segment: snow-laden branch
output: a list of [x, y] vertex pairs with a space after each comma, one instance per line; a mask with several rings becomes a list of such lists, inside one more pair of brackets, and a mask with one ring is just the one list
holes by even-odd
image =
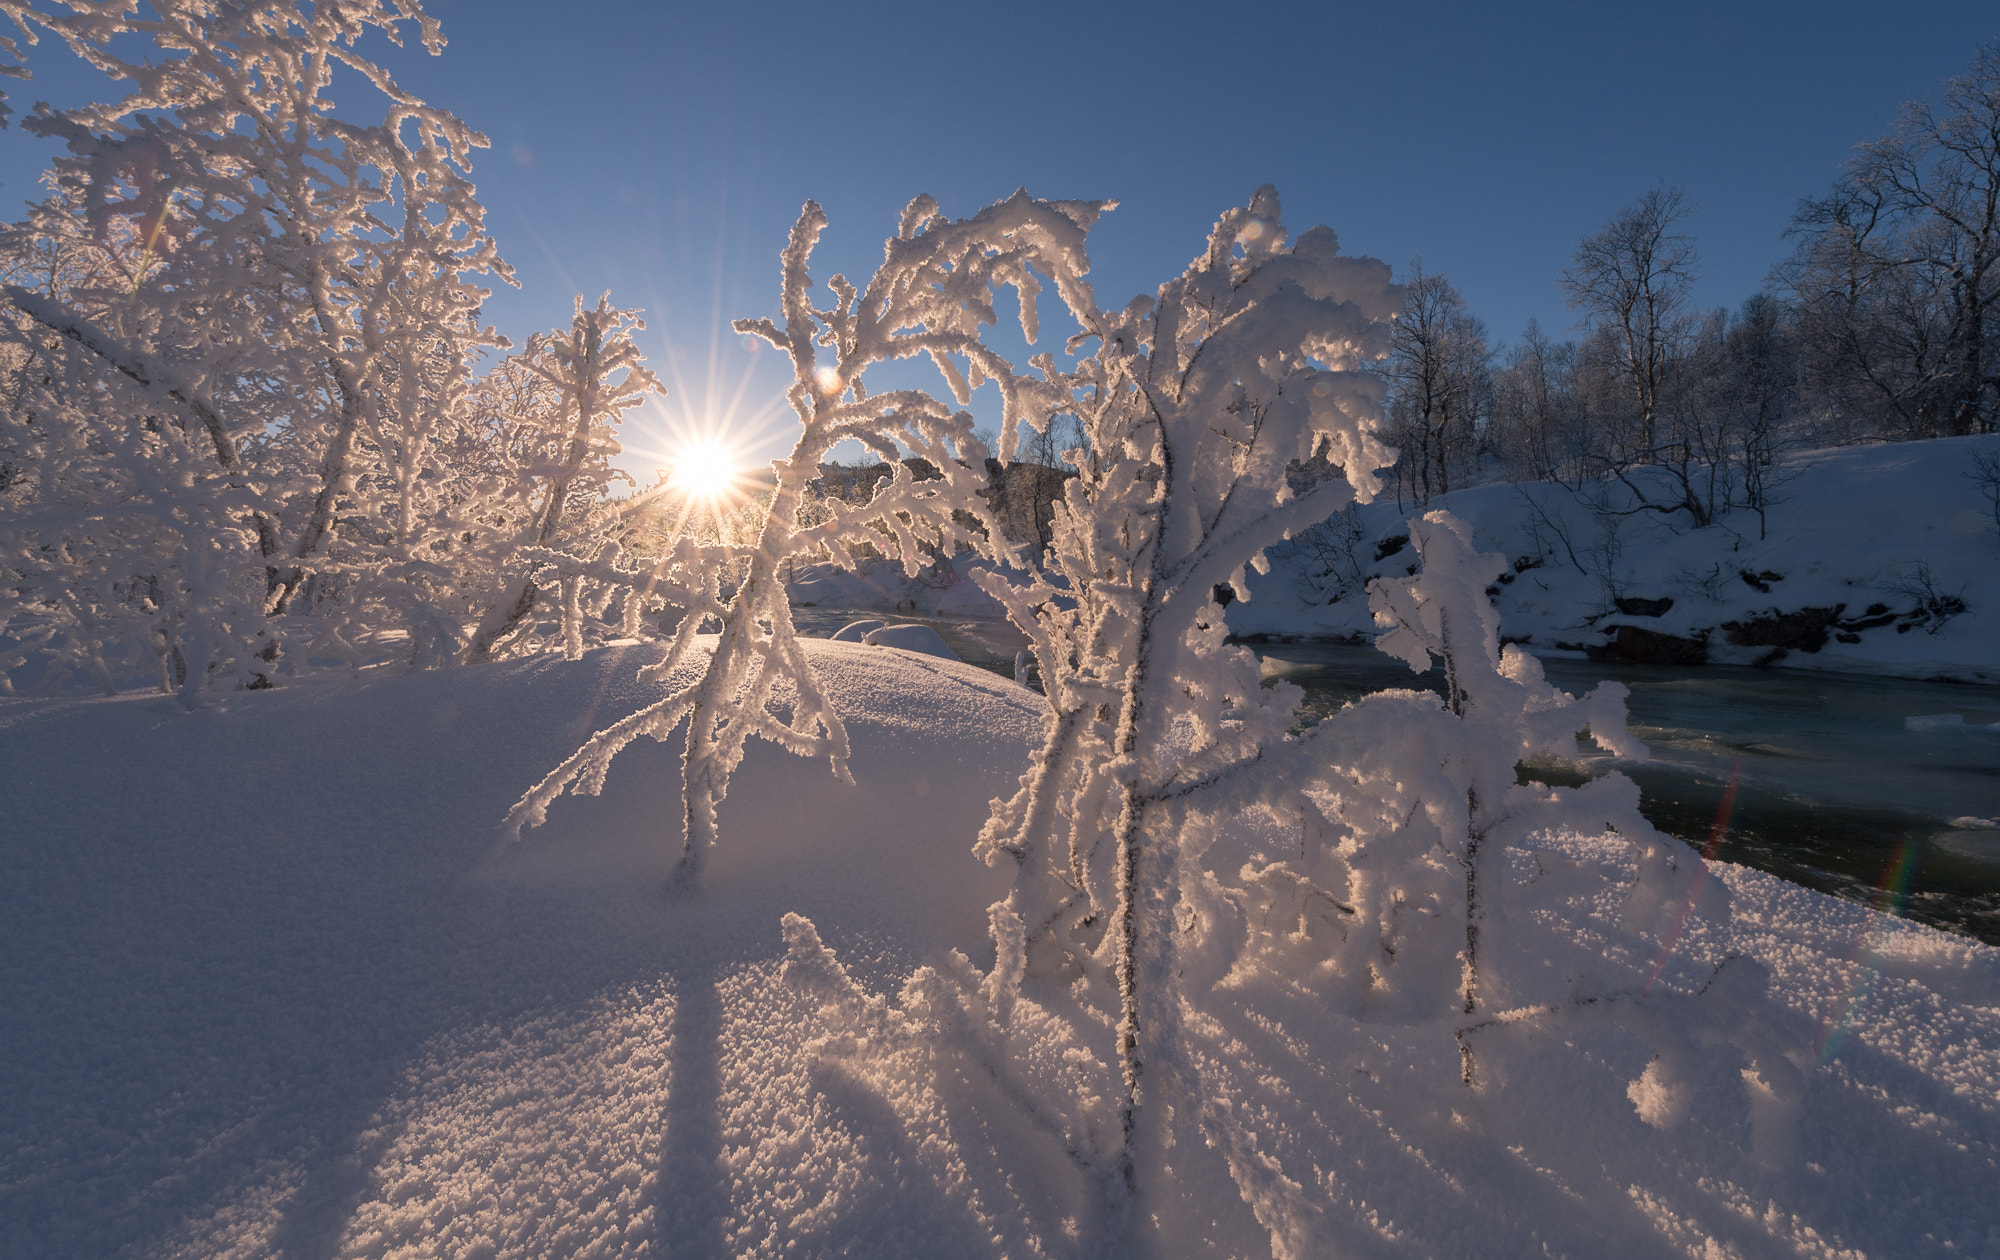
[[[847, 731], [816, 683], [796, 640], [782, 581], [788, 561], [822, 553], [853, 564], [858, 548], [891, 551], [913, 573], [931, 558], [966, 546], [998, 561], [1008, 550], [982, 497], [985, 450], [973, 436], [973, 417], [915, 389], [870, 396], [863, 378], [871, 367], [920, 354], [942, 363], [961, 355], [975, 376], [998, 384], [1008, 419], [1043, 426], [1066, 399], [1049, 376], [1023, 377], [978, 342], [999, 286], [1030, 293], [1036, 272], [1056, 277], [1058, 290], [1084, 303], [1082, 238], [1102, 204], [1039, 202], [1020, 193], [969, 219], [951, 221], [925, 197], [911, 203], [878, 271], [859, 289], [840, 275], [828, 280], [834, 304], [816, 307], [809, 260], [827, 219], [815, 202], [804, 206], [781, 258], [781, 323], [767, 318], [738, 321], [737, 331], [762, 337], [788, 354], [796, 376], [787, 394], [802, 428], [790, 457], [774, 464], [774, 482], [755, 542], [730, 571], [732, 589], [725, 598], [715, 571], [699, 579], [669, 558], [659, 578], [677, 589], [708, 592], [686, 604], [669, 660], [646, 674], [662, 680], [689, 661], [694, 630], [712, 618], [717, 634], [697, 680], [589, 742], [514, 808], [510, 826], [539, 822], [553, 798], [571, 784], [592, 792], [618, 752], [640, 733], [665, 735], [685, 716], [683, 882], [696, 880], [716, 837], [716, 813], [750, 737], [764, 738], [802, 755], [825, 756], [837, 778], [849, 779]], [[829, 505], [821, 523], [801, 529], [800, 514], [828, 450], [850, 438], [887, 457], [892, 474], [865, 506]], [[899, 457], [904, 450], [928, 461], [941, 475], [919, 483]], [[962, 394], [968, 380], [954, 370], [946, 382]], [[772, 716], [780, 705], [791, 708], [787, 722]]]

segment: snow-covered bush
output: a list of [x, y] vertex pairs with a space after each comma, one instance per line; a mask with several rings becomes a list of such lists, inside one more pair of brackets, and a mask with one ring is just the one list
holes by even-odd
[[[39, 658], [47, 687], [81, 671], [110, 689], [144, 670], [191, 697], [209, 685], [263, 685], [303, 669], [394, 661], [425, 668], [548, 643], [556, 617], [534, 618], [549, 548], [591, 564], [608, 562], [617, 522], [602, 504], [617, 417], [651, 381], [629, 339], [637, 320], [603, 302], [475, 380], [477, 359], [503, 342], [477, 321], [487, 279], [509, 280], [468, 173], [483, 135], [405, 91], [366, 50], [371, 38], [443, 48], [437, 24], [412, 1], [240, 6], [185, 0], [140, 6], [53, 0], [3, 6], [24, 32], [44, 32], [125, 89], [109, 103], [36, 111], [22, 126], [68, 146], [47, 178], [51, 194], [0, 238], [0, 673]], [[594, 593], [585, 579], [551, 574], [573, 641]]]
[[[280, 657], [281, 620], [313, 600], [315, 578], [332, 577], [377, 620], [390, 615], [419, 651], [448, 594], [437, 579], [437, 557], [469, 524], [462, 495], [436, 475], [435, 448], [447, 437], [475, 355], [497, 339], [476, 323], [479, 274], [505, 276], [465, 169], [482, 138], [459, 120], [408, 95], [355, 45], [371, 31], [399, 41], [407, 24], [433, 52], [442, 46], [435, 23], [410, 4], [236, 6], [176, 0], [150, 8], [63, 2], [26, 15], [128, 91], [116, 101], [61, 111], [40, 107], [22, 126], [68, 145], [51, 176], [56, 191], [9, 235], [6, 336], [20, 370], [4, 442], [25, 472], [10, 514], [8, 559], [37, 589], [28, 618], [84, 654], [135, 628], [189, 690], [217, 677], [265, 677]], [[373, 87], [383, 103], [383, 121], [367, 126], [330, 113], [327, 97], [337, 70]]]
[[[636, 312], [612, 309], [608, 293], [590, 310], [579, 299], [569, 335], [540, 334], [482, 383], [480, 414], [511, 430], [512, 440], [496, 453], [504, 491], [499, 497], [528, 507], [513, 538], [487, 536], [495, 555], [478, 569], [499, 579], [463, 652], [468, 663], [491, 659], [503, 645], [529, 637], [523, 633], [545, 592], [537, 579], [552, 572], [557, 586], [565, 653], [573, 657], [581, 650], [590, 571], [601, 565], [615, 566], [631, 522], [663, 489], [619, 504], [606, 501], [611, 486], [624, 478], [608, 462], [621, 449], [613, 435], [621, 415], [660, 388], [630, 336], [646, 327]], [[605, 594], [623, 598], [628, 608], [620, 624], [633, 622], [645, 609], [645, 598], [620, 579]], [[513, 396], [494, 397], [497, 385]]]

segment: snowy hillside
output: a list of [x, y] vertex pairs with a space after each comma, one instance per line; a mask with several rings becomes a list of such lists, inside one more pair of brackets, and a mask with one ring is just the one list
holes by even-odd
[[[1701, 530], [1651, 514], [1600, 516], [1556, 484], [1488, 485], [1439, 497], [1425, 509], [1445, 508], [1473, 525], [1477, 544], [1513, 558], [1516, 570], [1493, 589], [1505, 636], [1540, 654], [1583, 650], [1617, 659], [1752, 664], [2000, 683], [2000, 523], [1971, 473], [1974, 451], [2000, 452], [2000, 434], [1811, 452], [1792, 460], [1761, 538], [1757, 515], [1740, 510]], [[1414, 561], [1401, 520], [1417, 513], [1390, 500], [1361, 507], [1347, 535], [1325, 530], [1317, 543], [1275, 556], [1272, 573], [1250, 579], [1251, 601], [1228, 610], [1231, 628], [1240, 634], [1353, 636], [1374, 631], [1361, 581], [1376, 574], [1402, 575]]]
[[[722, 837], [698, 893], [663, 892], [681, 832], [674, 750], [643, 742], [616, 763], [602, 797], [559, 801], [546, 826], [507, 846], [498, 823], [517, 796], [585, 736], [651, 698], [632, 678], [652, 649], [230, 694], [193, 713], [167, 697], [0, 701], [0, 1251], [9, 1256], [1071, 1255], [1083, 1193], [1058, 1147], [967, 1066], [925, 1084], [855, 1050], [869, 1036], [781, 977], [783, 915], [805, 914], [863, 987], [890, 995], [918, 962], [955, 948], [990, 966], [987, 909], [1008, 881], [969, 856], [989, 798], [1009, 789], [1041, 732], [1041, 698], [973, 668], [880, 646], [815, 642], [807, 654], [853, 737], [852, 788], [813, 763], [755, 744], [722, 811]], [[1343, 1254], [1371, 1256], [1962, 1256], [2000, 1253], [2000, 953], [1735, 867], [1714, 868], [1735, 901], [1726, 929], [1697, 916], [1666, 953], [1625, 932], [1588, 872], [1623, 861], [1623, 846], [1562, 834], [1511, 855], [1514, 875], [1576, 889], [1564, 912], [1497, 924], [1491, 950], [1534, 957], [1567, 976], [1579, 1000], [1559, 1013], [1523, 1007], [1467, 1031], [1481, 1074], [1469, 1088], [1450, 1020], [1332, 1018], [1304, 982], [1218, 976], [1200, 1015], [1238, 1106]], [[1187, 1149], [1151, 1204], [1173, 1255], [1263, 1255], [1271, 1246], [1215, 1152]]]

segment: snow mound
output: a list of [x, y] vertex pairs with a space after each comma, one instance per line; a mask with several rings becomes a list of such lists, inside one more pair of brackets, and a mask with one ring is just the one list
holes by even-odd
[[878, 560], [854, 572], [829, 563], [803, 567], [785, 589], [793, 606], [869, 609], [914, 616], [1003, 618], [1006, 614], [1005, 607], [979, 587], [972, 575], [996, 568], [992, 562], [968, 553], [957, 557], [949, 566], [935, 566], [920, 579], [910, 579], [899, 563]]
[[[853, 736], [852, 787], [814, 763], [753, 743], [721, 815], [721, 840], [697, 894], [665, 891], [681, 840], [677, 749], [643, 742], [618, 759], [600, 797], [564, 799], [517, 845], [498, 826], [516, 796], [587, 735], [655, 698], [633, 678], [654, 648], [233, 695], [192, 713], [160, 697], [0, 701], [0, 1153], [0, 1234], [9, 1257], [330, 1255], [1068, 1256], [1079, 1194], [1058, 1148], [973, 1075], [866, 1077], [816, 1000], [781, 981], [783, 915], [807, 915], [862, 986], [889, 993], [924, 959], [992, 960], [985, 913], [1009, 879], [968, 856], [990, 798], [1012, 788], [1045, 720], [1039, 697], [962, 663], [812, 640], [804, 648]], [[1558, 1020], [1518, 1011], [1474, 1032], [1482, 1080], [1469, 1089], [1448, 1028], [1332, 1019], [1308, 986], [1267, 975], [1218, 979], [1204, 1038], [1231, 1047], [1231, 1086], [1330, 1233], [1367, 1256], [1975, 1255], [2000, 1249], [2000, 952], [1735, 868], [1718, 866], [1736, 907], [1726, 938], [1691, 940], [1650, 995], [1634, 991], [1661, 960], [1631, 955], [1618, 904], [1584, 890], [1511, 946], [1540, 950], [1576, 993], [1626, 993]], [[1184, 1255], [1268, 1255], [1268, 1237], [1228, 1182], [1191, 1150], [1180, 1182], [1156, 1199]], [[1626, 861], [1622, 844], [1566, 833], [1512, 855], [1517, 877], [1587, 890], [1612, 886], [1577, 873]], [[1733, 1047], [1750, 1027], [1791, 1067], [1759, 1077]]]
[[884, 646], [955, 661], [960, 659], [933, 628], [920, 624], [890, 624], [880, 619], [862, 619], [847, 624], [830, 636], [830, 641], [861, 643], [873, 646]]
[[921, 624], [903, 624], [877, 628], [867, 633], [861, 640], [868, 645], [896, 648], [901, 650], [954, 661], [959, 659], [933, 628]]

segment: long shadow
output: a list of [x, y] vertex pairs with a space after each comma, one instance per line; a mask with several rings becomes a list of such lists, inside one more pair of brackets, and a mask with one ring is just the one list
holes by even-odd
[[657, 1247], [665, 1256], [690, 1259], [731, 1255], [726, 1240], [731, 1201], [727, 1172], [722, 1163], [723, 1137], [720, 1109], [722, 1085], [721, 1048], [726, 1018], [719, 988], [722, 967], [714, 956], [683, 957], [667, 969], [673, 983], [675, 1007], [669, 1057], [669, 1087], [654, 1208]]
[[837, 1067], [820, 1064], [809, 1073], [819, 1125], [844, 1127], [857, 1143], [869, 1167], [844, 1194], [845, 1210], [835, 1217], [814, 1216], [818, 1226], [814, 1234], [789, 1240], [802, 1254], [862, 1257], [924, 1255], [975, 1257], [995, 1254], [995, 1238], [970, 1209], [924, 1173], [925, 1157], [899, 1115], [876, 1091]]

